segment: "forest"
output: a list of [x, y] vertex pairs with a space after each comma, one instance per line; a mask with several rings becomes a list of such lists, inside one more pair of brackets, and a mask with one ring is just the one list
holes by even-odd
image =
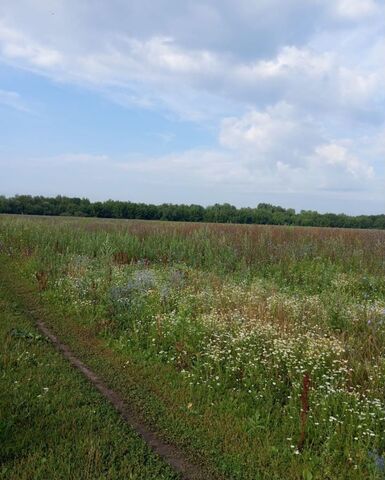
[[238, 208], [227, 203], [204, 207], [200, 205], [171, 204], [167, 203], [159, 205], [112, 200], [92, 202], [88, 199], [82, 198], [61, 196], [51, 197], [22, 195], [11, 197], [0, 196], [0, 213], [7, 214], [92, 217], [151, 220], [248, 224], [290, 225], [301, 226], [376, 229], [385, 229], [385, 214], [351, 216], [341, 213], [320, 213], [310, 210], [302, 210], [297, 213], [293, 208], [285, 208], [265, 203], [260, 203], [254, 208], [246, 207]]

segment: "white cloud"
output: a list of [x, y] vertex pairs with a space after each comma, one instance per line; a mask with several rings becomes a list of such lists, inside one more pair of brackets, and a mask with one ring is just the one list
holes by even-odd
[[1, 52], [4, 57], [12, 60], [26, 62], [27, 67], [29, 65], [42, 68], [48, 68], [59, 65], [61, 62], [61, 56], [59, 52], [54, 49], [39, 44], [17, 30], [9, 28], [0, 22], [0, 30]]
[[[76, 31], [66, 40], [60, 32], [56, 36], [52, 33], [28, 32], [28, 28], [21, 30], [17, 23], [3, 20], [0, 26], [0, 50], [4, 60], [21, 67], [34, 69], [55, 79], [76, 83], [103, 91], [107, 96], [124, 104], [134, 104], [153, 108], [159, 105], [185, 118], [200, 118], [224, 115], [222, 104], [230, 114], [233, 104], [260, 106], [281, 101], [293, 103], [306, 109], [319, 109], [321, 113], [329, 113], [341, 115], [380, 114], [381, 110], [378, 105], [378, 93], [385, 85], [384, 65], [382, 60], [383, 46], [371, 42], [365, 45], [365, 57], [372, 58], [369, 66], [361, 58], [351, 61], [342, 43], [330, 44], [327, 50], [316, 48], [314, 40], [318, 34], [314, 32], [312, 45], [287, 45], [277, 46], [275, 53], [267, 58], [260, 58], [257, 44], [255, 58], [247, 58], [222, 50], [205, 48], [179, 43], [177, 36], [158, 34], [156, 29], [144, 38], [132, 36], [123, 29], [114, 31], [101, 29], [99, 37], [92, 43], [95, 35], [85, 22], [82, 36]], [[249, 2], [244, 2], [243, 8], [253, 10]], [[73, 43], [78, 36], [79, 41], [78, 48]]]
[[2, 90], [0, 88], [0, 104], [13, 108], [17, 110], [25, 112], [29, 112], [30, 111], [28, 107], [27, 107], [20, 94], [16, 92], [12, 91]]
[[316, 163], [318, 163], [320, 167], [339, 167], [347, 173], [358, 179], [371, 179], [374, 175], [373, 167], [367, 164], [357, 157], [351, 154], [345, 146], [335, 143], [328, 143], [330, 144], [321, 145], [316, 147], [314, 152], [315, 154], [314, 159]]
[[329, 72], [332, 67], [332, 60], [330, 54], [324, 54], [318, 55], [312, 52], [307, 49], [303, 49], [291, 46], [286, 46], [280, 51], [276, 57], [270, 60], [265, 60], [259, 61], [253, 64], [240, 67], [240, 72], [243, 72], [246, 77], [267, 78], [286, 77], [292, 72], [296, 72], [316, 77]]
[[334, 8], [336, 15], [337, 15], [343, 18], [352, 19], [361, 19], [364, 17], [371, 16], [380, 13], [380, 10], [377, 3], [373, 0], [334, 0]]
[[186, 180], [191, 183], [217, 186], [228, 183], [240, 190], [244, 188], [260, 192], [297, 192], [307, 193], [327, 190], [334, 191], [369, 191], [378, 188], [372, 165], [361, 159], [356, 151], [360, 145], [351, 140], [344, 140], [329, 142], [319, 124], [311, 119], [301, 119], [300, 114], [294, 107], [281, 103], [261, 111], [250, 111], [239, 117], [226, 118], [222, 123], [219, 141], [221, 148], [208, 150], [191, 150], [181, 153], [149, 158], [140, 158], [118, 163], [119, 167], [126, 172], [141, 173], [155, 182], [177, 182], [183, 185]]
[[[218, 131], [218, 144], [210, 148], [198, 146], [162, 156], [130, 158], [111, 159], [110, 155], [71, 154], [54, 157], [52, 163], [66, 165], [113, 165], [113, 169], [145, 175], [164, 185], [170, 177], [181, 184], [192, 182], [213, 185], [226, 184], [257, 191], [280, 191], [365, 190], [377, 189], [383, 174], [385, 107], [385, 49], [384, 2], [372, 0], [212, 0], [158, 0], [142, 0], [99, 2], [64, 0], [45, 2], [5, 0], [2, 6], [0, 29], [0, 60], [18, 68], [27, 69], [50, 78], [91, 89], [124, 106], [151, 109], [202, 124]], [[1, 90], [0, 102], [20, 109], [23, 103], [17, 93]]]
[[224, 146], [236, 149], [255, 152], [255, 155], [271, 150], [278, 141], [283, 139], [287, 140], [292, 137], [302, 133], [300, 126], [293, 117], [293, 107], [286, 103], [281, 103], [262, 111], [251, 110], [241, 117], [235, 117], [225, 118], [222, 122], [220, 134], [220, 143]]

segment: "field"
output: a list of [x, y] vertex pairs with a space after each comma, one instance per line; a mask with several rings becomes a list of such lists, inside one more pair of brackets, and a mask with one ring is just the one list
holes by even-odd
[[[17, 302], [34, 317], [38, 316], [137, 411], [137, 415], [160, 432], [164, 439], [178, 446], [216, 478], [250, 479], [382, 479], [385, 473], [385, 231], [261, 226], [244, 226], [61, 218], [0, 216], [0, 252], [1, 278], [9, 293], [1, 295], [9, 310]], [[20, 378], [6, 366], [10, 354], [29, 363], [30, 347], [22, 338], [23, 327], [12, 327], [8, 315], [3, 318], [2, 331], [10, 346], [15, 339], [10, 332], [20, 332], [16, 354], [4, 352], [2, 381], [7, 383], [7, 394], [2, 401], [1, 439], [7, 447], [0, 457], [7, 472], [21, 472], [24, 464], [17, 465], [19, 433], [10, 415], [21, 400], [14, 392], [15, 384], [26, 390], [27, 376], [40, 385], [45, 374], [57, 395], [63, 390], [61, 376], [56, 382], [46, 367], [36, 363], [32, 373]], [[113, 438], [105, 449], [98, 466], [107, 465], [107, 473], [100, 472], [88, 478], [172, 478], [171, 473], [155, 459], [136, 465], [134, 474], [127, 475], [119, 448], [111, 446], [126, 434], [119, 420], [109, 413], [102, 428]], [[23, 398], [23, 415], [28, 416], [28, 435], [42, 427], [37, 416], [46, 414], [46, 409], [35, 406], [37, 399]], [[96, 395], [89, 385], [81, 385], [83, 410], [92, 410]], [[93, 444], [89, 430], [89, 440], [78, 453], [77, 462], [89, 462]], [[55, 418], [43, 428], [55, 435]], [[62, 401], [77, 409], [75, 400], [64, 396]], [[35, 450], [35, 465], [42, 460], [43, 451]], [[112, 464], [118, 473], [108, 474]]]
[[168, 466], [155, 457], [146, 445], [125, 424], [118, 415], [85, 380], [80, 373], [75, 372], [36, 330], [30, 317], [19, 302], [14, 290], [5, 284], [2, 274], [0, 281], [0, 340], [1, 344], [0, 369], [0, 478], [6, 480], [22, 480], [73, 479], [92, 480], [104, 478], [117, 480], [121, 479], [142, 480], [151, 479], [176, 480], [177, 476]]

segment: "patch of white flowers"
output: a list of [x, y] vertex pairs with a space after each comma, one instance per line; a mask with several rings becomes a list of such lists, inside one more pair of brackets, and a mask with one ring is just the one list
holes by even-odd
[[[222, 395], [225, 391], [235, 395], [244, 395], [249, 402], [279, 404], [290, 419], [297, 418], [304, 374], [311, 379], [309, 425], [316, 432], [322, 431], [326, 440], [338, 432], [348, 432], [352, 439], [369, 440], [379, 437], [385, 425], [385, 411], [384, 398], [378, 396], [379, 386], [385, 384], [384, 352], [367, 359], [365, 365], [354, 361], [354, 344], [350, 344], [350, 338], [357, 338], [357, 332], [364, 332], [367, 337], [385, 334], [385, 305], [378, 300], [336, 305], [337, 315], [343, 315], [348, 331], [334, 331], [329, 322], [330, 308], [327, 296], [320, 294], [306, 295], [302, 292], [279, 291], [267, 281], [255, 280], [251, 283], [220, 281], [201, 272], [189, 270], [187, 283], [184, 270], [168, 269], [155, 269], [131, 265], [99, 265], [89, 257], [75, 256], [70, 259], [65, 274], [57, 280], [54, 286], [63, 298], [80, 308], [88, 308], [100, 299], [115, 306], [117, 315], [122, 318], [134, 311], [133, 323], [119, 339], [119, 345], [128, 345], [132, 348], [146, 348], [161, 361], [175, 366], [191, 387], [207, 388], [209, 402], [215, 394]], [[339, 292], [348, 290], [351, 286], [349, 274], [341, 274], [334, 279], [332, 287]], [[153, 307], [149, 316], [140, 316], [140, 309], [147, 303]], [[349, 328], [356, 330], [349, 335]]]

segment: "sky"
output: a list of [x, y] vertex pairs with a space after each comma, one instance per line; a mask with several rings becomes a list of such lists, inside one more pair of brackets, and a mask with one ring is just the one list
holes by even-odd
[[26, 194], [79, 196], [97, 200], [115, 199], [149, 203], [194, 203], [204, 205], [227, 202], [237, 206], [255, 206], [261, 202], [308, 210], [354, 214], [385, 213], [385, 0], [11, 0], [0, 1], [0, 195]]

